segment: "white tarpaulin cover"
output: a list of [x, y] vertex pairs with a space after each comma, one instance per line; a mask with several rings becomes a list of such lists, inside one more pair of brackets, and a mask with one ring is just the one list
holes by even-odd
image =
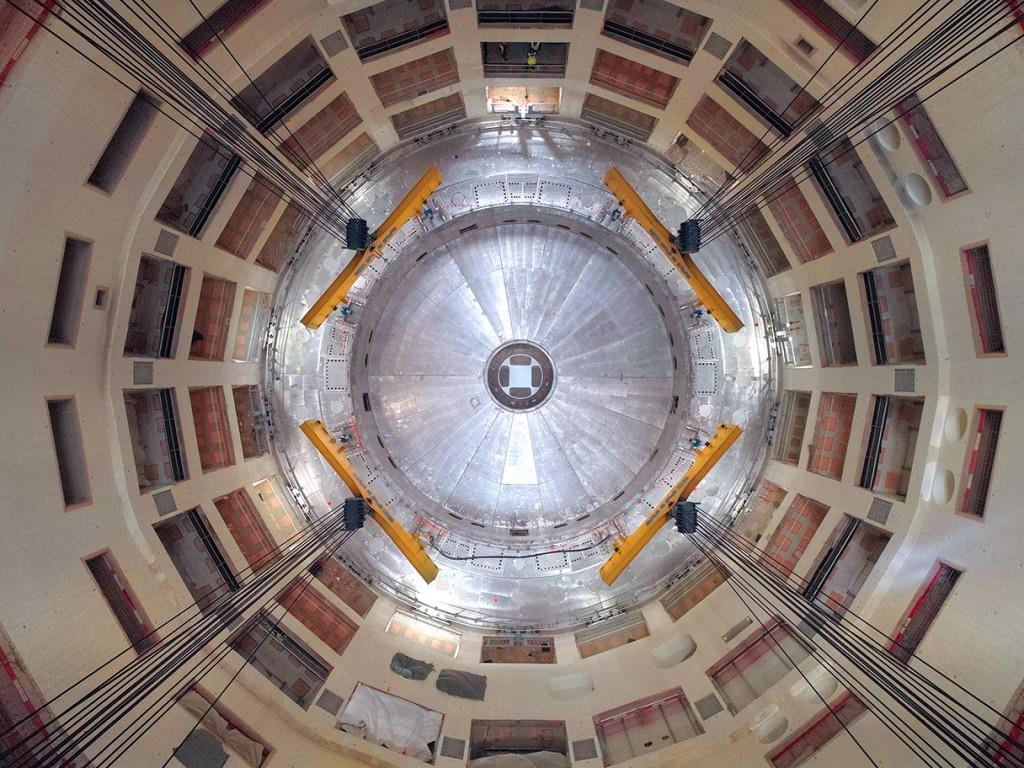
[[338, 725], [342, 730], [393, 750], [428, 762], [432, 756], [431, 745], [439, 738], [442, 725], [442, 714], [411, 702], [364, 685], [359, 684], [341, 715]]
[[545, 751], [527, 754], [517, 754], [499, 755], [481, 758], [470, 762], [470, 768], [569, 768], [570, 762], [568, 757], [558, 753]]

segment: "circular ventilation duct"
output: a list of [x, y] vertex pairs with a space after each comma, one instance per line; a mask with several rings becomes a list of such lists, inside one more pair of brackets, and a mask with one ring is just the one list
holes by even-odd
[[391, 151], [341, 192], [374, 227], [432, 163], [445, 178], [423, 214], [403, 227], [354, 284], [347, 313], [336, 312], [315, 332], [297, 322], [351, 256], [336, 242], [312, 230], [277, 293], [272, 343], [266, 369], [281, 469], [311, 519], [342, 502], [349, 493], [294, 425], [308, 418], [321, 419], [341, 439], [358, 473], [401, 523], [422, 537], [442, 572], [430, 586], [423, 583], [372, 521], [342, 551], [343, 560], [379, 587], [417, 610], [465, 624], [510, 627], [555, 627], [581, 624], [628, 608], [649, 598], [693, 564], [696, 552], [686, 538], [667, 528], [610, 589], [597, 574], [616, 538], [633, 530], [684, 473], [700, 445], [723, 422], [741, 421], [744, 434], [694, 496], [708, 512], [726, 520], [739, 514], [761, 466], [774, 384], [764, 325], [763, 293], [740, 244], [723, 237], [700, 252], [700, 266], [747, 326], [728, 337], [700, 308], [689, 286], [601, 183], [610, 165], [618, 166], [664, 223], [672, 228], [698, 206], [699, 190], [681, 173], [650, 153], [569, 124], [550, 123], [543, 129], [479, 123]]

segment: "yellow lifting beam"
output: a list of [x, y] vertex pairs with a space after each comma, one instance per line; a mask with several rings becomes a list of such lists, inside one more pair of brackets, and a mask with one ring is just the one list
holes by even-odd
[[386, 507], [378, 501], [369, 489], [361, 483], [345, 454], [344, 446], [332, 437], [320, 420], [311, 419], [301, 423], [299, 427], [354, 495], [363, 497], [370, 511], [369, 516], [373, 518], [398, 548], [413, 567], [427, 583], [431, 583], [438, 575], [438, 567], [425, 551], [420, 540], [409, 532], [387, 512]]
[[356, 253], [335, 279], [301, 319], [302, 324], [311, 329], [317, 329], [345, 300], [349, 291], [366, 266], [379, 256], [390, 239], [412, 218], [420, 213], [425, 203], [442, 182], [442, 176], [438, 168], [432, 165], [382, 223], [371, 235], [369, 248]]
[[625, 569], [666, 523], [673, 519], [673, 511], [676, 504], [685, 500], [710, 470], [722, 457], [742, 433], [742, 429], [735, 425], [721, 424], [712, 440], [700, 450], [686, 473], [675, 485], [635, 531], [615, 544], [613, 553], [600, 569], [601, 578], [609, 586], [613, 584]]
[[621, 204], [627, 215], [631, 217], [650, 235], [657, 245], [695, 292], [698, 300], [726, 333], [733, 333], [743, 328], [743, 323], [697, 266], [690, 255], [681, 251], [673, 244], [670, 232], [653, 213], [617, 168], [612, 166], [607, 173], [603, 182]]

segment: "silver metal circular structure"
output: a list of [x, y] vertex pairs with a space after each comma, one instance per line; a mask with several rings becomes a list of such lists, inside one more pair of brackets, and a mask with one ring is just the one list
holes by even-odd
[[484, 383], [493, 400], [501, 407], [512, 412], [523, 412], [535, 410], [545, 403], [553, 392], [556, 380], [556, 371], [550, 355], [538, 345], [529, 341], [517, 340], [504, 343], [493, 352], [485, 365], [484, 374]]
[[[342, 557], [355, 571], [410, 608], [457, 623], [514, 628], [575, 626], [636, 606], [682, 576], [698, 557], [688, 540], [667, 527], [610, 589], [601, 582], [596, 569], [610, 555], [612, 538], [633, 530], [691, 464], [694, 438], [708, 438], [721, 422], [739, 422], [745, 433], [697, 490], [704, 511], [726, 521], [741, 513], [759, 474], [775, 391], [762, 286], [739, 243], [722, 237], [699, 254], [698, 263], [746, 325], [741, 332], [726, 336], [707, 316], [694, 312], [694, 294], [641, 228], [627, 218], [601, 182], [610, 164], [617, 165], [660, 218], [674, 226], [697, 207], [692, 179], [700, 181], [701, 169], [674, 168], [646, 150], [568, 123], [552, 121], [543, 126], [475, 123], [393, 150], [341, 189], [344, 196], [375, 227], [431, 162], [439, 166], [445, 180], [430, 200], [431, 213], [405, 226], [352, 288], [350, 315], [335, 314], [315, 333], [297, 321], [351, 256], [339, 244], [312, 230], [277, 292], [265, 379], [277, 432], [274, 445], [284, 483], [311, 519], [340, 503], [349, 493], [294, 424], [315, 417], [348, 441], [348, 454], [362, 480], [404, 526], [423, 538], [441, 573], [426, 586], [372, 521], [343, 548]], [[512, 341], [534, 341], [550, 356], [557, 382], [541, 407], [520, 413], [499, 407], [485, 384], [485, 367], [495, 351]], [[509, 459], [512, 430], [528, 437], [537, 484], [502, 482], [526, 477]], [[488, 296], [485, 277], [493, 288], [506, 284], [508, 318]], [[562, 410], [567, 413], [557, 430], [534, 430], [530, 424]], [[599, 264], [607, 279], [574, 281], [567, 276]], [[546, 316], [568, 294], [573, 322]], [[561, 468], [551, 489], [561, 501], [546, 504], [545, 471]], [[515, 253], [522, 266], [515, 278], [500, 257]], [[486, 420], [503, 425], [487, 443]], [[609, 462], [606, 468], [588, 472], [589, 459]], [[465, 376], [450, 389], [439, 384], [453, 376]], [[570, 299], [575, 287], [593, 306]]]

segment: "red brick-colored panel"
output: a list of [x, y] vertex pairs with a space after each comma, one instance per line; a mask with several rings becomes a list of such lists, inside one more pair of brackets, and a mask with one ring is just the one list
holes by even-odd
[[206, 472], [234, 465], [233, 448], [228, 423], [226, 401], [222, 386], [200, 388], [190, 388], [189, 393], [202, 470]]
[[277, 273], [294, 254], [300, 239], [305, 232], [310, 220], [310, 218], [302, 208], [294, 203], [290, 203], [288, 208], [284, 211], [257, 257], [255, 263]]
[[236, 207], [216, 242], [216, 246], [224, 249], [241, 259], [247, 259], [277, 206], [282, 194], [279, 188], [263, 176], [257, 173]]
[[387, 633], [404, 638], [408, 641], [451, 657], [456, 657], [461, 641], [461, 633], [421, 621], [411, 616], [396, 611], [393, 615], [386, 628]]
[[683, 49], [691, 55], [697, 50], [712, 20], [666, 0], [608, 0], [602, 34], [632, 46], [686, 65], [689, 56], [681, 56], [672, 49]]
[[351, 621], [312, 586], [308, 584], [304, 586], [301, 579], [296, 579], [275, 599], [282, 605], [309, 630], [337, 653], [342, 654], [358, 629], [357, 625]]
[[220, 361], [224, 359], [236, 287], [234, 282], [204, 274], [196, 314], [192, 341], [190, 345], [189, 359]]
[[807, 497], [796, 495], [776, 529], [762, 556], [766, 564], [786, 576], [792, 573], [815, 533], [827, 514], [829, 507]]
[[268, 564], [276, 557], [275, 545], [265, 524], [255, 507], [247, 492], [243, 489], [238, 489], [229, 494], [214, 500], [215, 505], [248, 564], [256, 571]]
[[590, 82], [620, 94], [634, 98], [662, 109], [666, 107], [677, 87], [679, 82], [678, 78], [598, 48], [592, 68]]
[[459, 73], [453, 49], [449, 48], [430, 55], [384, 71], [371, 76], [370, 80], [378, 96], [385, 107], [428, 93], [459, 82]]
[[317, 578], [336, 596], [358, 614], [365, 617], [377, 599], [377, 595], [364, 583], [334, 558], [329, 558], [324, 562]]
[[587, 94], [581, 112], [581, 118], [587, 120], [625, 135], [647, 141], [657, 122], [657, 118], [608, 99], [592, 94]]
[[262, 398], [257, 385], [233, 386], [232, 393], [244, 459], [254, 458], [267, 452], [268, 448], [265, 420], [263, 416]]
[[326, 177], [330, 178], [340, 173], [344, 174], [350, 171], [354, 172], [359, 170], [365, 162], [380, 152], [376, 143], [371, 139], [367, 133], [363, 132], [350, 142], [343, 148], [320, 164], [321, 169]]
[[767, 152], [767, 147], [756, 135], [746, 128], [724, 108], [705, 94], [697, 104], [687, 120], [687, 125], [736, 167], [741, 165], [748, 166]]
[[391, 116], [392, 122], [400, 138], [405, 139], [443, 126], [466, 117], [465, 107], [460, 92], [434, 100]]
[[0, 86], [6, 81], [18, 60], [39, 31], [55, 4], [55, 0], [13, 0], [0, 5]]
[[789, 177], [778, 185], [769, 195], [769, 209], [779, 225], [786, 239], [802, 264], [809, 262], [832, 252], [833, 248], [798, 185]]
[[851, 432], [857, 395], [825, 392], [821, 396], [807, 471], [837, 480], [841, 479]]
[[685, 579], [680, 588], [674, 588], [661, 598], [661, 602], [666, 611], [675, 621], [688, 612], [724, 583], [727, 577], [719, 568], [706, 569], [695, 579]]
[[304, 169], [325, 153], [361, 122], [361, 118], [346, 93], [342, 93], [299, 128], [285, 141], [279, 146], [282, 152], [300, 168]]

